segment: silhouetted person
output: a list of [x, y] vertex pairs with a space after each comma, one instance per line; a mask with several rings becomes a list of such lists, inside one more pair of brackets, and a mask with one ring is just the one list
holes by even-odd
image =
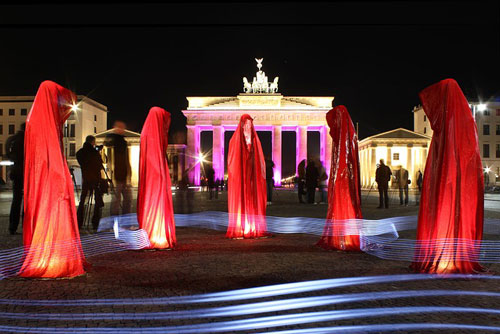
[[84, 145], [76, 154], [77, 161], [80, 165], [82, 173], [82, 191], [77, 212], [78, 226], [82, 228], [85, 218], [85, 202], [88, 194], [91, 201], [93, 196], [95, 200], [92, 221], [93, 230], [96, 231], [100, 222], [102, 208], [104, 204], [100, 187], [101, 177], [101, 171], [103, 168], [101, 155], [100, 155], [95, 146], [95, 137], [90, 135], [86, 137]]
[[376, 208], [384, 208], [382, 207], [388, 208], [389, 204], [388, 187], [388, 183], [390, 180], [392, 173], [389, 167], [384, 164], [384, 160], [380, 158], [380, 164], [376, 170], [376, 181], [378, 185], [379, 195], [379, 206]]
[[400, 165], [400, 169], [396, 172], [396, 182], [398, 186], [399, 190], [400, 201], [400, 205], [403, 205], [403, 192], [404, 194], [404, 205], [407, 206], [408, 204], [408, 182], [409, 180], [408, 171], [401, 166]]
[[418, 189], [418, 195], [416, 197], [416, 205], [418, 205], [419, 204], [422, 187], [423, 181], [423, 176], [420, 170], [419, 170], [417, 174], [417, 178], [416, 182]]
[[319, 174], [318, 180], [319, 178], [319, 189], [321, 196], [320, 202], [319, 203], [323, 204], [327, 203], [327, 199], [328, 181], [328, 177], [326, 173], [326, 169], [325, 168], [319, 159], [317, 161], [318, 168]]
[[299, 203], [304, 203], [303, 199], [303, 195], [307, 193], [304, 191], [305, 185], [306, 168], [305, 167], [306, 161], [304, 158], [299, 164], [297, 170], [298, 175], [297, 179], [298, 193]]
[[187, 185], [186, 194], [187, 209], [187, 213], [192, 213], [193, 211], [194, 190], [191, 186], [191, 184], [188, 177], [188, 171], [186, 171], [185, 174], [185, 181]]
[[112, 148], [113, 176], [115, 189], [111, 204], [111, 215], [120, 215], [120, 206], [122, 210], [122, 214], [130, 213], [132, 196], [131, 183], [131, 168], [128, 151], [128, 145], [124, 137], [125, 129], [125, 123], [121, 121], [115, 121], [114, 126], [113, 133], [108, 134], [105, 139], [105, 145]]
[[217, 200], [218, 196], [218, 192], [220, 191], [221, 181], [221, 180], [217, 178], [215, 182], [215, 197]]
[[319, 174], [316, 165], [312, 159], [310, 159], [307, 164], [306, 171], [306, 181], [307, 195], [308, 203], [313, 204], [315, 203], [315, 195], [316, 187], [318, 186], [318, 182]]
[[274, 184], [274, 179], [273, 177], [275, 164], [274, 163], [271, 159], [267, 157], [265, 161], [266, 169], [266, 178], [267, 198], [267, 204], [271, 204], [272, 202], [272, 195]]
[[19, 131], [7, 139], [6, 146], [6, 153], [9, 160], [13, 162], [10, 172], [10, 178], [13, 182], [13, 196], [9, 219], [9, 231], [11, 235], [16, 234], [20, 219], [21, 211], [21, 207], [23, 199], [24, 171], [24, 141], [26, 124], [22, 123]]
[[215, 179], [214, 181], [215, 175], [215, 171], [211, 165], [208, 165], [206, 168], [206, 177], [209, 194], [209, 198], [210, 200], [214, 197]]

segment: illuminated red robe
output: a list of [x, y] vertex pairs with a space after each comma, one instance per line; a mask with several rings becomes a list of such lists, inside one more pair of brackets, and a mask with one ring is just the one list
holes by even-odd
[[153, 107], [150, 110], [141, 133], [140, 150], [139, 177], [139, 186], [137, 204], [137, 215], [140, 228], [145, 230], [149, 237], [151, 244], [150, 248], [161, 249], [173, 248], [176, 243], [174, 213], [173, 209], [170, 174], [166, 154], [168, 142], [168, 133], [171, 119], [169, 113], [163, 109], [158, 107]]
[[326, 117], [332, 139], [332, 156], [330, 173], [328, 187], [328, 205], [327, 218], [322, 237], [318, 243], [322, 248], [355, 251], [360, 251], [359, 235], [344, 235], [347, 229], [351, 232], [356, 226], [349, 223], [345, 224], [341, 220], [356, 218], [362, 218], [361, 209], [361, 199], [360, 172], [358, 150], [358, 139], [354, 126], [347, 110], [343, 105], [334, 108], [327, 113]]
[[265, 236], [267, 228], [266, 223], [266, 204], [267, 198], [265, 172], [265, 161], [260, 141], [254, 128], [252, 121], [251, 130], [251, 144], [247, 145], [245, 139], [243, 127], [246, 120], [254, 121], [249, 115], [246, 114], [241, 116], [239, 124], [229, 143], [228, 162], [228, 203], [229, 223], [226, 237], [231, 238], [252, 238]]
[[84, 267], [86, 263], [81, 245], [77, 221], [74, 196], [74, 188], [62, 147], [62, 126], [71, 114], [71, 105], [77, 101], [74, 93], [50, 81], [44, 81], [40, 86], [35, 98], [32, 108], [27, 118], [25, 136], [24, 205], [23, 240], [26, 251], [26, 255], [19, 275], [24, 277], [55, 278], [78, 276], [85, 273]]
[[[478, 252], [482, 237], [484, 208], [484, 193], [481, 161], [479, 152], [477, 130], [474, 119], [466, 99], [456, 81], [452, 79], [447, 79], [428, 87], [418, 94], [433, 131], [433, 136], [425, 168], [419, 214], [417, 234], [417, 247], [415, 256], [419, 259], [411, 265], [416, 272], [445, 274], [450, 273], [474, 273], [484, 271], [477, 261]], [[452, 243], [460, 238], [463, 242]], [[472, 248], [467, 248], [465, 242]]]

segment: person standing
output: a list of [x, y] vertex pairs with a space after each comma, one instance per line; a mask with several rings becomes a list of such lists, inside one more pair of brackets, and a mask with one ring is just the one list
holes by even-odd
[[211, 165], [207, 165], [206, 170], [206, 175], [207, 183], [209, 194], [209, 198], [210, 200], [214, 197], [215, 183], [214, 179], [215, 175], [215, 171]]
[[297, 171], [298, 171], [298, 176], [297, 180], [298, 186], [298, 193], [299, 203], [304, 203], [303, 196], [304, 195], [306, 194], [304, 190], [305, 186], [306, 167], [305, 169], [306, 160], [304, 159], [299, 163]]
[[85, 202], [88, 194], [90, 196], [90, 200], [94, 195], [95, 203], [92, 219], [92, 225], [94, 232], [97, 230], [101, 216], [102, 207], [104, 206], [102, 195], [100, 188], [101, 176], [101, 171], [103, 168], [103, 162], [101, 156], [95, 147], [95, 137], [91, 135], [87, 136], [83, 147], [75, 154], [82, 171], [82, 191], [77, 212], [78, 227], [82, 228], [85, 216]]
[[423, 177], [423, 176], [420, 170], [419, 170], [417, 174], [417, 179], [416, 183], [418, 188], [418, 194], [416, 200], [416, 205], [419, 205], [421, 192], [422, 191]]
[[10, 177], [13, 182], [13, 196], [9, 219], [9, 231], [11, 235], [17, 234], [17, 229], [19, 224], [21, 213], [21, 207], [23, 199], [24, 173], [24, 140], [26, 123], [22, 123], [19, 131], [8, 139], [6, 143], [7, 158], [15, 164], [11, 168]]
[[310, 204], [314, 204], [315, 202], [315, 194], [316, 188], [318, 185], [318, 181], [319, 175], [318, 170], [314, 162], [314, 160], [310, 159], [309, 159], [307, 164], [306, 171], [306, 181], [307, 195], [308, 203]]
[[113, 133], [108, 134], [105, 139], [105, 146], [113, 148], [112, 160], [113, 162], [113, 178], [115, 182], [115, 189], [111, 204], [111, 215], [120, 215], [120, 206], [122, 209], [122, 214], [130, 213], [132, 195], [131, 184], [131, 168], [128, 150], [128, 145], [125, 139], [124, 135], [126, 127], [124, 121], [115, 121], [113, 131]]
[[[408, 204], [408, 185], [409, 179], [408, 174], [408, 170], [404, 169], [401, 165], [400, 168], [397, 172], [396, 175], [396, 183], [398, 184], [400, 201], [400, 205], [404, 205], [407, 206]], [[403, 200], [403, 191], [404, 193], [404, 203]]]
[[392, 173], [389, 167], [384, 164], [384, 160], [380, 158], [380, 164], [376, 170], [376, 181], [378, 185], [379, 195], [379, 206], [376, 208], [384, 208], [382, 207], [388, 208], [389, 204], [388, 187], [388, 183], [390, 180]]
[[319, 159], [318, 158], [317, 163], [319, 167], [319, 189], [321, 196], [319, 204], [326, 204], [327, 202], [328, 179], [325, 168]]
[[218, 177], [215, 181], [215, 199], [218, 199], [218, 194], [220, 190], [219, 191], [220, 187], [220, 183], [221, 183], [219, 178]]
[[268, 156], [265, 161], [266, 169], [266, 176], [267, 196], [267, 205], [272, 204], [272, 193], [274, 184], [274, 180], [273, 176], [275, 164], [274, 163]]

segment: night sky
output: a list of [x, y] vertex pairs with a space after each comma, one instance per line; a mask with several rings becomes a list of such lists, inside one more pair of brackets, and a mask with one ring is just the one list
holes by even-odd
[[[140, 131], [150, 106], [159, 105], [171, 112], [173, 120], [170, 133], [185, 132], [185, 118], [180, 111], [188, 106], [185, 96], [235, 96], [242, 91], [242, 77], [252, 78], [257, 70], [254, 58], [264, 57], [263, 68], [269, 78], [279, 77], [279, 92], [285, 95], [335, 96], [335, 105], [344, 104], [348, 109], [354, 122], [359, 122], [360, 138], [399, 127], [413, 129], [412, 108], [419, 103], [418, 92], [427, 86], [447, 77], [456, 79], [468, 98], [486, 100], [500, 95], [500, 7], [497, 1], [487, 2], [468, 1], [456, 2], [370, 2], [264, 3], [260, 2], [204, 3], [187, 2], [170, 4], [156, 2], [145, 4], [128, 2], [85, 5], [81, 3], [68, 5], [52, 1], [42, 5], [27, 2], [0, 6], [0, 95], [34, 95], [41, 81], [49, 79], [108, 106], [109, 127], [115, 119], [125, 120], [131, 130]], [[171, 136], [173, 140], [184, 137]]]

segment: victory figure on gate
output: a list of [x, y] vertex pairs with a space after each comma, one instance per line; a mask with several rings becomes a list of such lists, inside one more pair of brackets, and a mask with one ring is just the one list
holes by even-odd
[[277, 93], [278, 87], [278, 81], [279, 77], [275, 77], [274, 82], [268, 82], [268, 78], [262, 70], [261, 71], [263, 58], [257, 59], [256, 57], [255, 59], [257, 62], [258, 71], [253, 79], [252, 83], [249, 82], [246, 77], [243, 77], [244, 89], [244, 93]]

